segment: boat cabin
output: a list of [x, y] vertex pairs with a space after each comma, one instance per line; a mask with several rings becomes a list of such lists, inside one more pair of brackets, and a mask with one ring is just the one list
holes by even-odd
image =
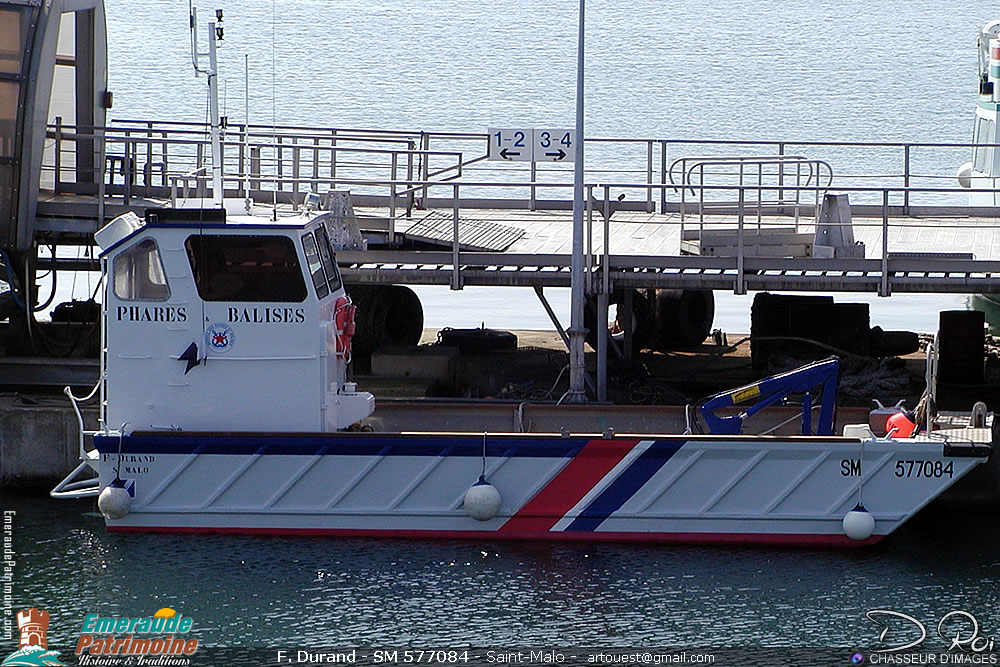
[[[965, 186], [977, 189], [1000, 188], [1000, 151], [990, 144], [1000, 143], [1000, 137], [997, 132], [998, 109], [1000, 104], [985, 96], [981, 95], [977, 104], [973, 138], [973, 156], [971, 161], [963, 166], [967, 169]], [[970, 192], [970, 206], [1000, 206], [1000, 191], [996, 192]], [[960, 183], [963, 176], [960, 172]]]
[[977, 189], [994, 189], [994, 192], [970, 192], [970, 206], [1000, 207], [1000, 152], [995, 145], [1000, 143], [1000, 134], [998, 130], [998, 112], [1000, 105], [1000, 21], [993, 21], [982, 28], [978, 36], [979, 92], [973, 129], [973, 158], [959, 167], [957, 175], [961, 187]]
[[124, 432], [140, 430], [315, 432], [342, 430], [371, 415], [375, 398], [345, 381], [355, 311], [344, 291], [327, 225], [328, 214], [295, 216], [272, 222], [249, 216], [227, 218], [221, 209], [149, 209], [144, 223], [132, 212], [119, 217], [97, 232], [105, 280], [103, 306], [103, 427]]

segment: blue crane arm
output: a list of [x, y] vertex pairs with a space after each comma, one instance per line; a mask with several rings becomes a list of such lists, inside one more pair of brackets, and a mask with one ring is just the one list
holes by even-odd
[[[714, 395], [700, 404], [699, 409], [711, 434], [740, 435], [745, 419], [778, 402], [794, 392], [803, 392], [802, 423], [802, 435], [812, 435], [812, 391], [821, 385], [821, 402], [815, 435], [833, 435], [834, 417], [839, 370], [839, 358], [831, 357], [787, 372], [765, 378], [743, 387]], [[717, 410], [750, 402], [756, 399], [757, 401], [738, 414], [724, 417], [714, 414]]]

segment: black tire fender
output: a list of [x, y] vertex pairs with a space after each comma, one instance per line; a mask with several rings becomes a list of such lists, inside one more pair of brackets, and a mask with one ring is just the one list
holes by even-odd
[[714, 296], [712, 290], [678, 290], [658, 289], [656, 293], [655, 338], [657, 347], [661, 349], [670, 349], [676, 347], [693, 347], [701, 344], [711, 332], [714, 316]]

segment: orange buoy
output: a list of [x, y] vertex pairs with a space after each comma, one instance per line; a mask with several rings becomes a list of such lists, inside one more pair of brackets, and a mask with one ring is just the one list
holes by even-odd
[[904, 412], [898, 412], [888, 417], [886, 424], [886, 432], [889, 433], [893, 428], [897, 429], [892, 435], [892, 437], [899, 438], [906, 438], [910, 437], [916, 428], [916, 424], [908, 418]]

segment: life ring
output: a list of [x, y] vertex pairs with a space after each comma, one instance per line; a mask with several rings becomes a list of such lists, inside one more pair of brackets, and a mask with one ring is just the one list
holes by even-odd
[[350, 362], [351, 350], [351, 340], [355, 332], [355, 318], [356, 308], [347, 296], [340, 296], [335, 302], [334, 316], [336, 347], [336, 356]]

